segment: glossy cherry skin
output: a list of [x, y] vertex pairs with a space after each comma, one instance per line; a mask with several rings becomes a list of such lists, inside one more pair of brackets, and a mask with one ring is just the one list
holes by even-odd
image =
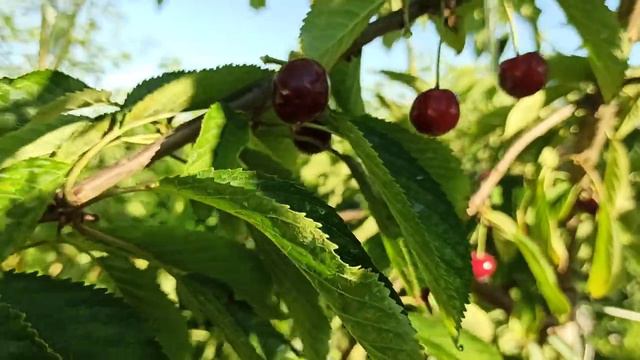
[[329, 85], [327, 75], [324, 69], [318, 62], [305, 58], [290, 61], [284, 65], [276, 75], [274, 79], [272, 103], [275, 111], [279, 118], [288, 123], [298, 123], [311, 121], [324, 111], [328, 103], [329, 95]]
[[456, 126], [460, 117], [459, 103], [454, 93], [446, 89], [439, 89], [435, 88], [426, 91], [418, 95], [414, 101], [410, 111], [410, 121], [418, 132], [433, 136], [437, 136], [445, 134]]
[[294, 135], [293, 141], [295, 146], [302, 152], [308, 154], [314, 154], [322, 152], [330, 148], [332, 134], [329, 132], [317, 128], [305, 126], [304, 124], [294, 129], [293, 135]]
[[504, 61], [499, 65], [499, 82], [502, 89], [510, 95], [516, 98], [522, 98], [533, 94], [543, 88], [547, 80], [548, 67], [546, 62], [538, 52], [530, 52]]
[[479, 256], [474, 250], [471, 254], [472, 271], [476, 280], [480, 282], [485, 282], [489, 280], [495, 272], [497, 265], [496, 259], [491, 255], [485, 252], [482, 256]]

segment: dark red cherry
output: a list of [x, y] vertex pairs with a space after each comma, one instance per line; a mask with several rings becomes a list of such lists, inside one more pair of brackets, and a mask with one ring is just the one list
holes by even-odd
[[497, 265], [496, 259], [491, 255], [487, 253], [482, 254], [481, 256], [474, 251], [471, 254], [472, 269], [474, 276], [477, 281], [484, 282], [488, 281], [495, 272]]
[[513, 97], [520, 98], [531, 95], [543, 88], [547, 80], [548, 67], [546, 62], [538, 52], [530, 52], [504, 61], [500, 64], [499, 71], [499, 82], [502, 89]]
[[599, 206], [598, 202], [596, 202], [593, 198], [590, 198], [586, 199], [578, 199], [575, 204], [575, 208], [579, 211], [580, 211], [594, 215], [597, 213]]
[[313, 120], [325, 109], [328, 103], [329, 93], [329, 86], [326, 72], [322, 66], [316, 61], [305, 58], [290, 61], [281, 68], [274, 78], [274, 85], [272, 102], [275, 111], [282, 120], [288, 123], [299, 123]]
[[294, 129], [293, 135], [294, 135], [293, 141], [295, 146], [301, 151], [308, 154], [314, 154], [322, 152], [330, 148], [331, 142], [331, 133], [327, 131], [313, 127], [309, 127], [304, 124]]
[[455, 127], [458, 122], [460, 113], [458, 101], [454, 93], [446, 89], [439, 89], [435, 88], [426, 91], [418, 95], [414, 101], [410, 111], [410, 118], [411, 122], [418, 132], [434, 136], [443, 135]]

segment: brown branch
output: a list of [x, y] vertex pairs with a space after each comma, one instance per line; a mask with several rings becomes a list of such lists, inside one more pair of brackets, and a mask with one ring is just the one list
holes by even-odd
[[[104, 169], [86, 179], [71, 190], [74, 196], [72, 205], [78, 206], [92, 199], [132, 174], [146, 167], [154, 161], [173, 153], [178, 149], [196, 139], [200, 131], [201, 119], [196, 119], [179, 127], [170, 135], [157, 141], [136, 153], [131, 157]], [[403, 12], [399, 10], [378, 19], [367, 26], [360, 36], [347, 51], [343, 54], [342, 58], [347, 59], [360, 53], [362, 47], [378, 37], [395, 30], [399, 30], [404, 27]], [[271, 79], [260, 83], [241, 96], [228, 103], [230, 110], [250, 112], [258, 109], [263, 110], [268, 106], [271, 93]], [[409, 18], [412, 21], [424, 14], [438, 12], [440, 0], [415, 0], [410, 5]]]
[[535, 140], [546, 133], [554, 127], [571, 117], [575, 109], [575, 105], [567, 105], [555, 111], [555, 112], [526, 132], [513, 143], [506, 152], [504, 156], [490, 172], [477, 191], [471, 197], [468, 204], [467, 213], [470, 216], [475, 215], [483, 206], [494, 188], [495, 188], [522, 151]]

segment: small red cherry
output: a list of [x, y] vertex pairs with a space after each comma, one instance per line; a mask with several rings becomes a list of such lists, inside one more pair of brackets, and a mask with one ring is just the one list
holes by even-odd
[[[293, 141], [295, 146], [301, 151], [308, 154], [317, 154], [330, 148], [332, 134], [329, 132], [318, 128], [306, 126], [304, 124], [294, 129], [293, 135], [294, 135]], [[315, 121], [314, 124], [318, 124]]]
[[274, 78], [274, 82], [272, 102], [275, 111], [282, 120], [288, 123], [297, 123], [311, 121], [324, 111], [328, 103], [329, 93], [329, 86], [326, 72], [322, 66], [317, 62], [313, 60], [305, 58], [290, 61], [281, 68]]
[[531, 95], [543, 88], [546, 82], [547, 78], [548, 67], [546, 62], [538, 52], [530, 52], [504, 61], [499, 65], [499, 82], [502, 89], [513, 97], [520, 98]]
[[471, 254], [472, 269], [474, 276], [477, 281], [484, 282], [488, 281], [495, 272], [497, 265], [496, 259], [491, 255], [485, 252], [481, 257], [474, 250]]
[[588, 213], [594, 216], [597, 212], [599, 207], [598, 201], [597, 203], [593, 198], [589, 198], [587, 199], [581, 199], [577, 200], [575, 204], [575, 208], [580, 211]]
[[442, 135], [454, 128], [457, 124], [460, 116], [459, 103], [454, 93], [446, 89], [433, 88], [418, 95], [414, 101], [410, 111], [410, 118], [411, 122], [418, 132], [429, 135], [436, 136]]

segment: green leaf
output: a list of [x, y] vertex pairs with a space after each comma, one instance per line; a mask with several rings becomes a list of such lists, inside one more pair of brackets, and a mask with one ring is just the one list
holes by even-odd
[[629, 134], [636, 130], [640, 127], [640, 101], [636, 100], [631, 108], [624, 118], [622, 122], [615, 135], [615, 139], [621, 140], [625, 139]]
[[547, 197], [548, 193], [545, 188], [546, 179], [548, 172], [544, 168], [536, 183], [536, 187], [533, 204], [535, 215], [535, 222], [531, 229], [531, 237], [543, 243], [547, 253], [560, 272], [566, 271], [569, 259], [569, 255], [567, 247], [559, 231], [557, 216], [551, 209], [550, 203]]
[[483, 213], [483, 217], [492, 224], [494, 231], [498, 231], [505, 239], [513, 241], [516, 245], [527, 263], [529, 268], [535, 279], [538, 287], [548, 306], [552, 313], [561, 320], [565, 319], [569, 314], [571, 310], [571, 304], [560, 287], [553, 267], [549, 262], [540, 248], [527, 236], [521, 232], [513, 219], [506, 214], [498, 211], [491, 210]]
[[41, 107], [37, 113], [32, 117], [31, 121], [44, 122], [53, 120], [61, 114], [68, 111], [78, 109], [92, 105], [99, 104], [109, 103], [111, 94], [109, 92], [92, 89], [85, 89], [80, 91], [69, 93]]
[[470, 251], [468, 242], [463, 231], [463, 226], [453, 207], [432, 175], [421, 167], [415, 166], [416, 162], [423, 162], [413, 157], [403, 146], [408, 142], [397, 142], [394, 131], [382, 121], [364, 115], [351, 121], [342, 117], [332, 117], [329, 125], [333, 130], [348, 141], [363, 162], [370, 175], [370, 181], [385, 200], [400, 228], [409, 247], [419, 262], [418, 268], [446, 318], [447, 325], [453, 335], [458, 331], [468, 297], [471, 280]]
[[416, 76], [403, 72], [399, 72], [387, 70], [382, 70], [381, 73], [390, 80], [395, 81], [408, 86], [417, 92], [421, 92], [430, 87], [430, 85], [422, 79]]
[[239, 160], [240, 154], [248, 143], [250, 138], [249, 122], [236, 114], [232, 113], [228, 115], [229, 121], [227, 121], [222, 131], [218, 145], [215, 150], [214, 165], [214, 169], [233, 169], [242, 167]]
[[509, 112], [505, 124], [503, 139], [508, 140], [521, 131], [529, 126], [535, 121], [539, 119], [540, 110], [544, 107], [545, 103], [546, 95], [545, 91], [538, 91], [536, 94], [519, 99]]
[[195, 72], [187, 72], [169, 73], [155, 79], [145, 81], [134, 90], [125, 101], [123, 108], [130, 109], [124, 119], [124, 123], [164, 114], [208, 108], [213, 102], [225, 100], [238, 94], [270, 76], [272, 72], [255, 66], [246, 65], [242, 66], [227, 65], [215, 69], [203, 70]]
[[463, 50], [465, 45], [466, 37], [466, 32], [458, 26], [457, 28], [450, 28], [445, 25], [445, 19], [442, 17], [436, 17], [433, 19], [437, 30], [443, 42], [456, 51], [457, 54], [460, 54]]
[[18, 129], [0, 136], [0, 167], [5, 167], [23, 159], [48, 155], [56, 150], [63, 144], [75, 133], [86, 126], [92, 119], [85, 117], [67, 115], [61, 115], [53, 121], [43, 122], [30, 122]]
[[227, 120], [223, 106], [219, 103], [215, 103], [209, 109], [202, 121], [199, 135], [189, 154], [189, 158], [184, 170], [184, 174], [192, 174], [202, 170], [206, 170], [212, 167], [213, 163], [215, 150], [220, 140], [221, 134]]
[[72, 163], [76, 160], [92, 147], [99, 142], [110, 128], [112, 120], [109, 114], [85, 127], [79, 129], [72, 135], [67, 138], [65, 142], [61, 144], [55, 153], [55, 159], [61, 161]]
[[380, 132], [385, 133], [398, 143], [417, 160], [418, 164], [432, 176], [434, 180], [438, 183], [449, 200], [454, 206], [458, 214], [462, 215], [466, 213], [467, 202], [471, 192], [471, 183], [468, 176], [463, 172], [461, 162], [453, 153], [449, 146], [436, 139], [419, 135], [404, 128], [388, 122], [378, 121], [370, 122], [377, 127]]
[[600, 0], [557, 0], [567, 16], [568, 21], [574, 26], [582, 38], [589, 55], [588, 59], [605, 101], [609, 101], [617, 95], [623, 84], [625, 70], [627, 69], [627, 60], [628, 44], [614, 13]]
[[62, 183], [70, 165], [47, 158], [33, 158], [15, 164], [0, 171], [0, 260], [4, 258], [16, 250], [31, 234], [36, 227], [41, 216], [52, 199], [56, 190]]
[[250, 0], [250, 6], [255, 9], [259, 9], [265, 7], [266, 5], [266, 0]]
[[43, 340], [39, 338], [38, 334], [26, 320], [24, 314], [14, 309], [7, 304], [0, 302], [0, 357], [4, 359], [21, 360], [45, 359], [58, 360], [62, 358], [53, 352]]
[[220, 300], [226, 298], [225, 293], [214, 282], [191, 275], [179, 278], [180, 293], [186, 295], [186, 298], [182, 297], [190, 308], [194, 308], [218, 327], [222, 332], [226, 341], [230, 344], [241, 359], [246, 360], [264, 360], [258, 354], [249, 340], [247, 335], [239, 324], [229, 311], [228, 307]]
[[483, 341], [465, 330], [461, 330], [460, 339], [461, 349], [458, 349], [450, 340], [449, 334], [445, 325], [438, 317], [412, 312], [409, 317], [413, 326], [418, 333], [418, 338], [425, 348], [428, 354], [438, 359], [455, 360], [498, 360], [503, 358], [501, 354], [496, 347]]
[[269, 155], [263, 152], [249, 148], [245, 148], [240, 155], [240, 158], [247, 168], [251, 170], [270, 175], [272, 175], [284, 180], [293, 180], [294, 176], [290, 170], [286, 168], [276, 160]]
[[232, 289], [237, 297], [247, 301], [260, 313], [266, 315], [274, 314], [272, 300], [272, 281], [256, 255], [241, 244], [231, 239], [205, 232], [193, 231], [165, 225], [155, 225], [136, 226], [132, 224], [122, 224], [118, 226], [102, 227], [101, 231], [127, 241], [149, 253], [157, 260], [185, 272], [197, 273], [211, 277], [224, 283]]
[[551, 84], [557, 83], [560, 84], [578, 84], [587, 81], [595, 81], [594, 74], [590, 66], [588, 58], [573, 55], [571, 56], [556, 54], [547, 58], [546, 59], [549, 71], [548, 77]]
[[329, 351], [329, 343], [331, 330], [329, 321], [319, 304], [319, 294], [309, 281], [293, 263], [267, 238], [256, 231], [254, 237], [258, 251], [273, 279], [279, 294], [285, 302], [294, 322], [294, 327], [298, 332], [303, 344], [303, 352], [306, 358], [313, 360], [319, 360], [326, 359]]
[[334, 98], [342, 111], [355, 115], [359, 115], [364, 113], [364, 103], [362, 98], [360, 77], [361, 69], [361, 57], [356, 57], [349, 60], [341, 60], [334, 66], [330, 74], [331, 84], [331, 90]]
[[[0, 78], [0, 133], [18, 128], [31, 121], [33, 117], [40, 116], [44, 120], [50, 119], [65, 111], [81, 107], [94, 102], [101, 102], [109, 97], [108, 93], [91, 89], [84, 83], [61, 72], [50, 70], [38, 70], [14, 79]], [[45, 112], [40, 113], [44, 108]]]
[[591, 268], [587, 282], [587, 289], [591, 297], [598, 299], [607, 295], [615, 289], [616, 282], [623, 268], [623, 257], [624, 245], [629, 243], [632, 237], [620, 221], [620, 216], [635, 207], [634, 196], [629, 177], [630, 172], [630, 163], [627, 150], [621, 142], [612, 140], [607, 151], [606, 164], [604, 179], [604, 189], [598, 189], [600, 200], [596, 220], [598, 226], [594, 248]]
[[[162, 181], [160, 190], [179, 194], [210, 205], [247, 221], [274, 242], [278, 247], [312, 283], [332, 310], [340, 317], [344, 325], [359, 343], [365, 348], [372, 359], [421, 359], [420, 351], [407, 318], [401, 314], [401, 309], [389, 296], [389, 290], [378, 281], [378, 275], [362, 268], [348, 267], [334, 252], [335, 245], [329, 239], [339, 243], [344, 242], [347, 234], [341, 234], [342, 228], [329, 225], [323, 227], [325, 234], [320, 230], [317, 223], [307, 218], [302, 214], [291, 210], [290, 206], [312, 210], [317, 201], [307, 202], [308, 198], [296, 198], [296, 204], [282, 204], [262, 193], [263, 180], [252, 173], [237, 170], [202, 173], [199, 177], [168, 178]], [[285, 192], [293, 184], [270, 179], [270, 186], [279, 188], [278, 192]], [[327, 210], [323, 208], [315, 211], [326, 214]]]
[[41, 338], [57, 353], [66, 359], [166, 359], [157, 343], [144, 327], [142, 319], [120, 299], [108, 294], [103, 290], [64, 280], [56, 280], [52, 278], [30, 274], [8, 272], [1, 275], [0, 282], [0, 297], [1, 301], [24, 313]]
[[304, 20], [300, 35], [303, 53], [307, 56], [318, 61], [327, 69], [331, 69], [342, 55], [352, 44], [368, 24], [370, 18], [375, 15], [385, 0], [318, 0], [313, 2], [311, 9]]
[[182, 315], [176, 305], [167, 298], [166, 294], [162, 292], [157, 282], [155, 269], [149, 268], [140, 271], [126, 258], [112, 254], [107, 257], [102, 257], [97, 260], [99, 264], [114, 282], [119, 292], [128, 304], [134, 308], [148, 323], [150, 330], [154, 333], [167, 358], [174, 360], [184, 360], [188, 358], [191, 352], [191, 348], [186, 320]]

